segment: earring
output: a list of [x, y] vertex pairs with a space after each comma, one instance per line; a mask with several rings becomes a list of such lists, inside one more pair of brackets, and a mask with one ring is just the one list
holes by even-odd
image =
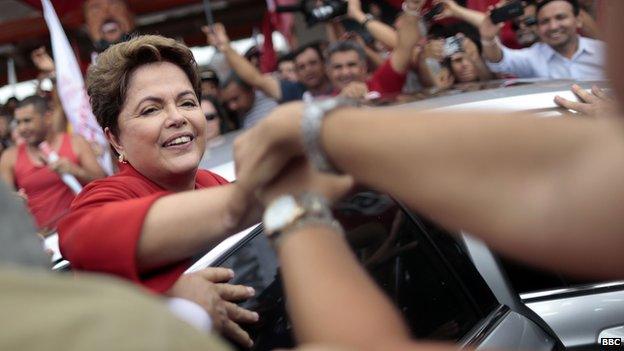
[[118, 157], [118, 162], [123, 164], [127, 164], [128, 163], [125, 159], [124, 155], [120, 153]]

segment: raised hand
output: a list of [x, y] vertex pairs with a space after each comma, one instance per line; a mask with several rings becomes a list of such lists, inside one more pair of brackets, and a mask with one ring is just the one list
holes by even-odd
[[202, 26], [202, 30], [207, 38], [207, 42], [211, 45], [215, 46], [219, 51], [224, 51], [228, 48], [230, 44], [230, 40], [227, 34], [225, 27], [220, 23], [216, 23], [211, 26]]

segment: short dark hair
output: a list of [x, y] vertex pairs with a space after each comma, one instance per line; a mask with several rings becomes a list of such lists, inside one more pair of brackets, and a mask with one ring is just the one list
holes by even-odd
[[118, 131], [118, 116], [127, 96], [128, 87], [132, 73], [139, 67], [144, 65], [161, 62], [169, 62], [179, 67], [185, 73], [198, 99], [201, 98], [201, 85], [197, 65], [191, 51], [187, 46], [172, 39], [156, 35], [141, 35], [134, 37], [128, 41], [111, 46], [98, 56], [97, 62], [89, 67], [86, 81], [86, 85], [93, 113], [103, 130], [108, 127], [116, 136]]
[[252, 87], [241, 78], [233, 71], [231, 71], [228, 75], [225, 80], [222, 81], [221, 85], [221, 89], [224, 89], [231, 84], [234, 83], [238, 85], [243, 89], [247, 91], [251, 91]]
[[289, 52], [279, 56], [277, 60], [277, 65], [279, 66], [280, 63], [290, 61], [294, 61], [294, 54], [291, 52]]
[[317, 54], [320, 60], [322, 61], [323, 57], [322, 51], [320, 47], [320, 42], [314, 42], [301, 46], [295, 50], [292, 54], [294, 60], [305, 51], [309, 49], [310, 49], [314, 50]]
[[362, 62], [367, 62], [366, 54], [363, 48], [358, 44], [354, 42], [348, 41], [344, 41], [340, 40], [342, 41], [337, 41], [333, 43], [327, 48], [326, 59], [329, 60], [335, 53], [342, 52], [355, 51]]
[[36, 111], [42, 115], [49, 111], [49, 103], [47, 99], [38, 95], [32, 95], [25, 98], [18, 102], [16, 108], [20, 108], [32, 105]]
[[536, 17], [537, 16], [542, 8], [546, 5], [552, 2], [557, 1], [564, 1], [569, 3], [573, 8], [573, 12], [575, 16], [578, 16], [580, 12], [580, 8], [579, 4], [577, 0], [540, 0], [542, 1], [537, 1], [536, 13]]

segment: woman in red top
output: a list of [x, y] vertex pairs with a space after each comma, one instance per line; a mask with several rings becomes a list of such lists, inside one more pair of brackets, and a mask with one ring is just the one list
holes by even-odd
[[180, 276], [189, 265], [189, 258], [205, 252], [225, 238], [259, 221], [259, 211], [250, 193], [237, 184], [229, 184], [220, 176], [197, 168], [206, 147], [206, 121], [200, 106], [200, 82], [196, 65], [190, 49], [174, 40], [158, 36], [139, 36], [127, 42], [112, 46], [98, 57], [97, 63], [89, 68], [87, 85], [93, 111], [119, 158], [120, 172], [114, 176], [90, 183], [73, 202], [69, 213], [59, 224], [60, 250], [74, 268], [109, 273], [129, 279], [156, 292], [184, 298], [197, 302], [209, 312], [216, 329], [247, 347], [252, 340], [235, 322], [256, 322], [258, 315], [234, 305], [231, 301], [253, 296], [253, 288], [221, 284], [232, 278], [232, 272], [225, 269], [208, 269], [195, 274]]

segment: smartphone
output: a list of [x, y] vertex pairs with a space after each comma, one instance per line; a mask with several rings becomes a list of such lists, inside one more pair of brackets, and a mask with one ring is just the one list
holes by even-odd
[[463, 50], [462, 41], [462, 37], [457, 36], [453, 36], [445, 39], [444, 50], [444, 55], [445, 57], [449, 57], [456, 53], [464, 51]]
[[524, 9], [521, 1], [515, 1], [501, 7], [495, 9], [491, 11], [490, 17], [491, 21], [495, 24], [507, 21], [520, 16], [524, 14]]
[[431, 22], [435, 16], [443, 12], [444, 8], [444, 4], [443, 3], [439, 3], [434, 6], [426, 13], [422, 16], [426, 22]]

